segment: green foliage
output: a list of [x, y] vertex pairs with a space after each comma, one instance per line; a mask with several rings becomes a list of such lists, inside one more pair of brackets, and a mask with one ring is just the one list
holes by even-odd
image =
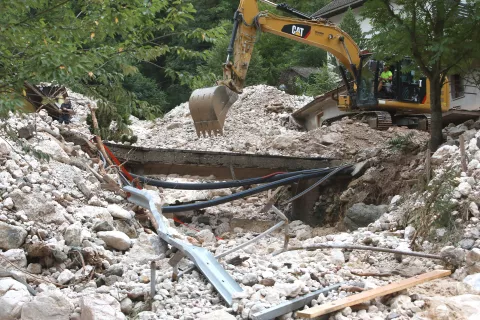
[[361, 50], [366, 48], [367, 42], [361, 28], [360, 24], [355, 17], [351, 8], [350, 7], [343, 17], [339, 25], [340, 28], [352, 37], [357, 44]]
[[[194, 19], [195, 10], [190, 0], [158, 0], [154, 1], [132, 0], [106, 2], [101, 0], [84, 1], [80, 2], [60, 0], [27, 0], [23, 1], [4, 1], [0, 3], [0, 72], [0, 110], [14, 107], [11, 99], [21, 99], [23, 82], [27, 80], [32, 83], [49, 82], [64, 85], [75, 91], [88, 95], [98, 101], [99, 122], [103, 133], [108, 133], [108, 124], [113, 120], [117, 122], [116, 131], [123, 131], [126, 127], [126, 120], [138, 107], [144, 115], [159, 113], [157, 109], [148, 106], [140, 100], [141, 92], [132, 93], [128, 90], [129, 82], [124, 80], [138, 72], [138, 65], [170, 56], [174, 56], [180, 59], [204, 59], [206, 54], [182, 46], [182, 42], [190, 41], [195, 42], [210, 41], [223, 31], [221, 28], [206, 30], [199, 28], [190, 29], [185, 27]], [[172, 67], [163, 65], [163, 78], [177, 79], [183, 75]], [[156, 100], [162, 97], [149, 96], [144, 98]], [[174, 44], [171, 37], [177, 40]]]
[[390, 150], [397, 151], [406, 152], [416, 148], [417, 147], [414, 143], [412, 139], [414, 135], [413, 132], [407, 132], [409, 133], [403, 135], [395, 134], [395, 136], [389, 140], [388, 141], [388, 147]]

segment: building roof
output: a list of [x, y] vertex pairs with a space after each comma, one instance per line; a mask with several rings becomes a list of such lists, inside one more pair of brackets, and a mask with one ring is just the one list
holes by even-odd
[[332, 0], [331, 2], [316, 12], [311, 16], [314, 18], [328, 18], [334, 16], [347, 10], [349, 7], [354, 8], [363, 5], [367, 0]]
[[291, 67], [290, 69], [302, 77], [306, 79], [308, 79], [311, 74], [320, 72], [320, 70], [319, 68], [311, 67]]

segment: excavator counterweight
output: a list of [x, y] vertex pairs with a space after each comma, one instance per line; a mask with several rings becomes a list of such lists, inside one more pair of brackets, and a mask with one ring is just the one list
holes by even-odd
[[215, 135], [223, 135], [223, 127], [227, 113], [232, 104], [237, 100], [238, 96], [239, 95], [225, 86], [221, 85], [212, 87], [198, 89], [193, 92], [189, 100], [189, 107], [192, 119], [193, 119], [196, 131], [198, 136]]

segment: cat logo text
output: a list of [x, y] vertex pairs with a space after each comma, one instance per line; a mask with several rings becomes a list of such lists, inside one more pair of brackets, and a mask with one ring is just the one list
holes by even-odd
[[282, 29], [282, 32], [290, 34], [301, 38], [306, 39], [310, 34], [311, 27], [307, 25], [289, 24], [288, 25], [284, 25]]

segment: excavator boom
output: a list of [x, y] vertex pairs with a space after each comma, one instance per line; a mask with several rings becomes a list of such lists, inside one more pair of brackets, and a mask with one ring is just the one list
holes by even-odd
[[[222, 134], [227, 112], [243, 89], [254, 46], [261, 32], [267, 32], [299, 42], [314, 46], [327, 51], [335, 56], [356, 79], [359, 62], [359, 48], [350, 36], [336, 26], [325, 20], [312, 19], [308, 16], [284, 4], [276, 4], [267, 0], [241, 0], [234, 17], [234, 24], [230, 44], [227, 51], [227, 58], [223, 68], [223, 80], [218, 81], [216, 86], [208, 88], [198, 89], [193, 92], [189, 101], [189, 106], [198, 136], [215, 134]], [[264, 2], [278, 9], [289, 13], [300, 18], [291, 18], [274, 15], [266, 11], [258, 12], [258, 1]]]

